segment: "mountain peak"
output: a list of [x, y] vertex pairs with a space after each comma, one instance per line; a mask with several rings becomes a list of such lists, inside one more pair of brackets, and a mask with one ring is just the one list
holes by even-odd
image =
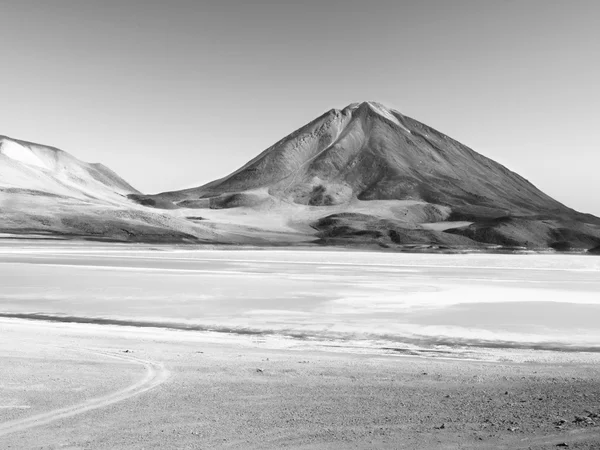
[[369, 107], [374, 107], [389, 110], [389, 108], [383, 104], [379, 102], [369, 100], [369, 101], [354, 102], [346, 106], [344, 109], [356, 109], [362, 106]]
[[400, 122], [398, 116], [403, 117], [399, 112], [387, 107], [381, 103], [373, 101], [362, 101], [364, 102], [353, 103], [345, 107], [343, 111], [348, 111], [352, 112], [360, 110], [366, 110], [371, 111], [375, 113], [389, 121], [393, 122], [395, 124], [404, 128]]

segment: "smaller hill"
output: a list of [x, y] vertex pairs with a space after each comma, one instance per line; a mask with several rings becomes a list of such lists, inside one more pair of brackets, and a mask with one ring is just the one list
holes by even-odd
[[59, 149], [0, 136], [0, 190], [7, 192], [27, 191], [103, 202], [123, 201], [127, 195], [139, 192], [111, 170], [102, 164], [86, 163]]
[[129, 200], [126, 196], [138, 193], [130, 184], [104, 165], [84, 162], [57, 148], [0, 136], [0, 234], [17, 235], [36, 235], [56, 239], [80, 239], [131, 242], [194, 242], [227, 240], [227, 238], [203, 225], [158, 211], [152, 211]]

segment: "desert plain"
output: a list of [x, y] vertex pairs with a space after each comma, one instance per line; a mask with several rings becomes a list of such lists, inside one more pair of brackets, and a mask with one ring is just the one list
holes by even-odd
[[281, 448], [497, 449], [600, 448], [600, 258], [573, 254], [419, 254], [309, 248], [254, 249], [241, 247], [91, 243], [12, 238], [0, 242], [0, 448], [22, 449]]

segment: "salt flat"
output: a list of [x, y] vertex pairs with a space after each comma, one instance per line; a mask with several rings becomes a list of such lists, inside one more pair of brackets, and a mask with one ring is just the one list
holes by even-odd
[[142, 245], [96, 246], [56, 243], [33, 243], [24, 246], [4, 245], [0, 248], [0, 274], [2, 281], [0, 312], [8, 316], [26, 317], [35, 314], [49, 320], [57, 318], [79, 321], [111, 320], [123, 324], [246, 333], [301, 339], [312, 344], [320, 342], [347, 347], [383, 348], [412, 351], [443, 347], [450, 351], [464, 351], [466, 347], [502, 347], [600, 350], [600, 329], [595, 318], [600, 317], [600, 259], [581, 255], [410, 254], [292, 249], [259, 250], [245, 249], [203, 249], [184, 247], [150, 247]]

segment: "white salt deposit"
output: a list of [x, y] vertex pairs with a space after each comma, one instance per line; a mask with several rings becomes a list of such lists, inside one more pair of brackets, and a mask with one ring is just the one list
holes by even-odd
[[66, 250], [58, 245], [44, 244], [52, 248], [0, 247], [0, 276], [4, 282], [0, 310], [13, 313], [65, 314], [77, 317], [105, 317], [134, 322], [183, 323], [196, 327], [229, 330], [250, 330], [267, 333], [294, 333], [318, 338], [357, 339], [369, 346], [383, 339], [398, 342], [420, 340], [478, 344], [482, 341], [563, 345], [599, 346], [600, 334], [596, 318], [600, 313], [600, 260], [589, 256], [563, 255], [422, 255], [319, 251], [273, 250], [249, 251], [183, 250], [144, 251], [141, 247], [96, 249], [76, 247]]

